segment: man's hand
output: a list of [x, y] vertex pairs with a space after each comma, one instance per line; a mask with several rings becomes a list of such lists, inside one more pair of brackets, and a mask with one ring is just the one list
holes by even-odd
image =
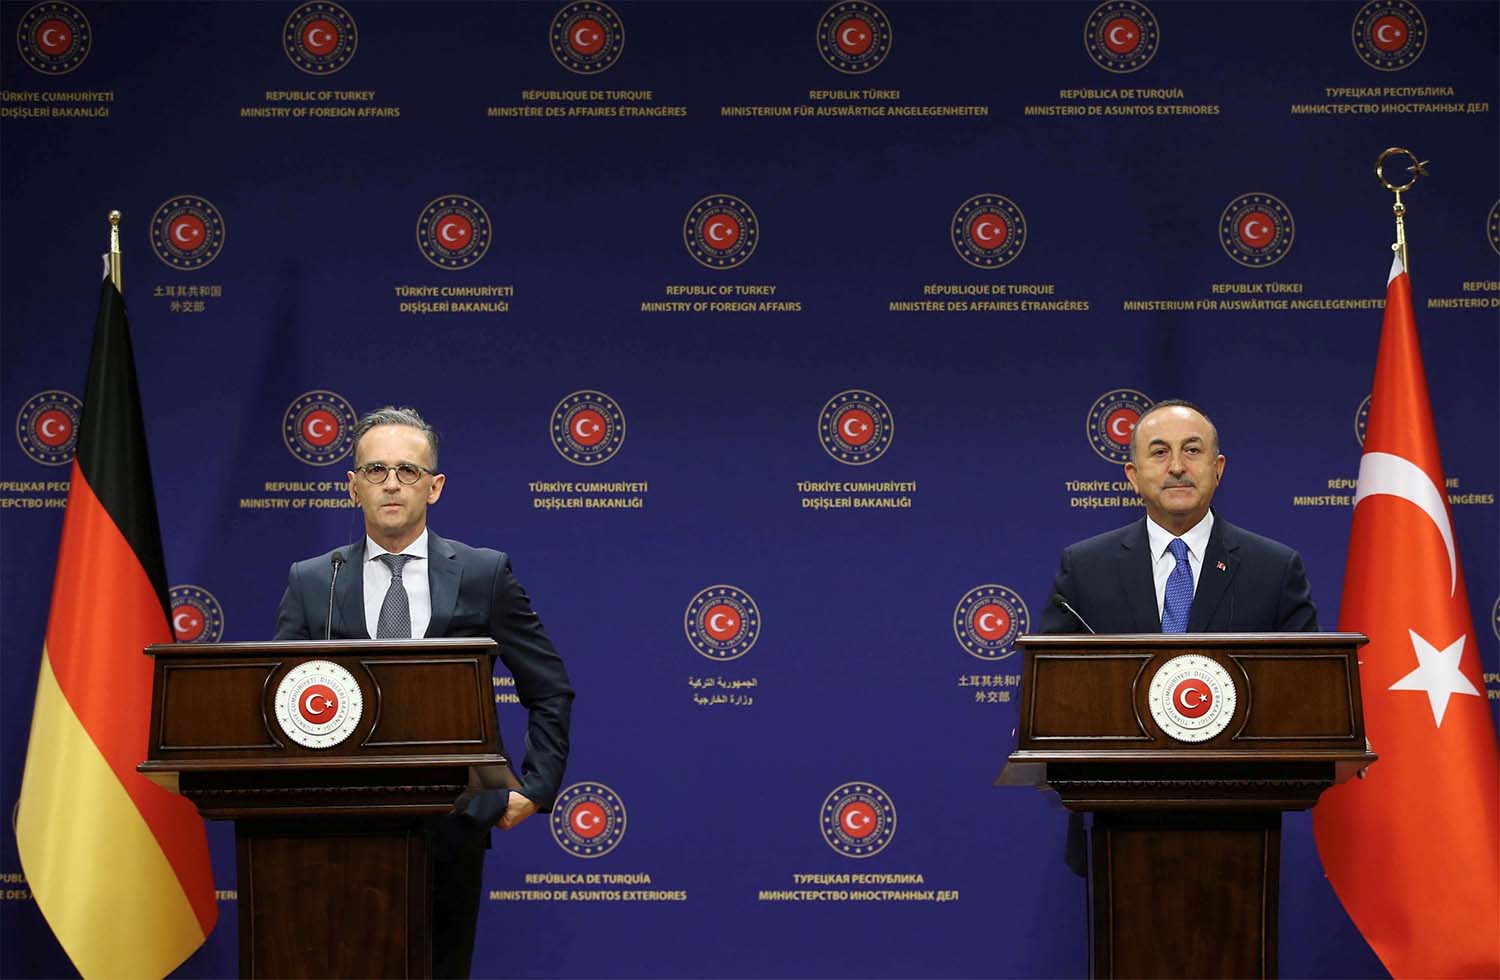
[[497, 824], [502, 831], [511, 830], [527, 818], [537, 812], [537, 807], [533, 802], [513, 789], [509, 794], [506, 810]]

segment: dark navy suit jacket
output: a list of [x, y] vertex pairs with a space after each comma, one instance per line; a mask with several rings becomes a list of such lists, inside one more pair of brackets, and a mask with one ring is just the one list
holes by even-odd
[[[1302, 562], [1296, 551], [1271, 539], [1235, 527], [1216, 513], [1189, 614], [1187, 632], [1315, 632], [1319, 628]], [[1160, 618], [1156, 600], [1145, 518], [1135, 523], [1073, 544], [1063, 551], [1054, 587], [1098, 633], [1160, 633]], [[1043, 612], [1038, 633], [1073, 633], [1086, 631], [1073, 616], [1049, 603]]]
[[[432, 614], [426, 637], [491, 637], [498, 643], [500, 658], [514, 678], [519, 701], [528, 710], [528, 730], [519, 791], [544, 811], [550, 810], [560, 788], [568, 751], [568, 731], [573, 690], [562, 662], [524, 590], [511, 572], [509, 556], [493, 549], [475, 548], [439, 537], [429, 530], [428, 567]], [[292, 564], [287, 589], [278, 609], [275, 640], [322, 639], [326, 633], [331, 552]], [[367, 639], [363, 585], [364, 537], [341, 550], [347, 562], [337, 580], [331, 637], [338, 639]], [[493, 794], [502, 811], [504, 794]]]

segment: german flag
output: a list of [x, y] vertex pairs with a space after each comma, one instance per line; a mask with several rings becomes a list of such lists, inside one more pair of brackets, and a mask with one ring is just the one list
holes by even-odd
[[201, 945], [215, 924], [217, 911], [203, 822], [190, 802], [155, 785], [135, 770], [146, 756], [153, 667], [142, 651], [147, 644], [172, 641], [164, 560], [135, 369], [122, 296], [107, 276], [103, 283], [50, 608], [16, 822], [19, 855], [32, 894], [64, 950], [83, 977], [164, 977]]

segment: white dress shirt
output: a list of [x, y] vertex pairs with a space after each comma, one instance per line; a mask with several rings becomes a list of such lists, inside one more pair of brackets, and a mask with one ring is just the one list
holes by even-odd
[[[408, 597], [413, 638], [424, 637], [431, 619], [431, 598], [429, 581], [428, 550], [428, 531], [424, 529], [417, 539], [399, 553], [415, 557], [406, 562], [402, 570], [402, 584]], [[363, 571], [364, 609], [368, 635], [376, 638], [381, 609], [392, 580], [392, 574], [387, 564], [379, 560], [379, 556], [390, 553], [376, 543], [367, 535], [365, 545], [365, 558]]]
[[[1153, 559], [1153, 578], [1159, 618], [1163, 612], [1166, 583], [1177, 563], [1168, 546], [1175, 536], [1157, 524], [1148, 516], [1146, 521], [1150, 551]], [[1210, 510], [1196, 525], [1180, 536], [1188, 547], [1188, 558], [1195, 593], [1198, 582], [1214, 519], [1214, 514]]]

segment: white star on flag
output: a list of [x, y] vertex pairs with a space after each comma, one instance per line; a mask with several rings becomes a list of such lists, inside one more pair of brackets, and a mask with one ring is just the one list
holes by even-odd
[[1427, 695], [1436, 724], [1440, 729], [1451, 694], [1481, 695], [1459, 669], [1459, 661], [1468, 635], [1464, 634], [1440, 651], [1413, 630], [1408, 629], [1419, 664], [1417, 668], [1390, 686], [1391, 691], [1424, 691]]

